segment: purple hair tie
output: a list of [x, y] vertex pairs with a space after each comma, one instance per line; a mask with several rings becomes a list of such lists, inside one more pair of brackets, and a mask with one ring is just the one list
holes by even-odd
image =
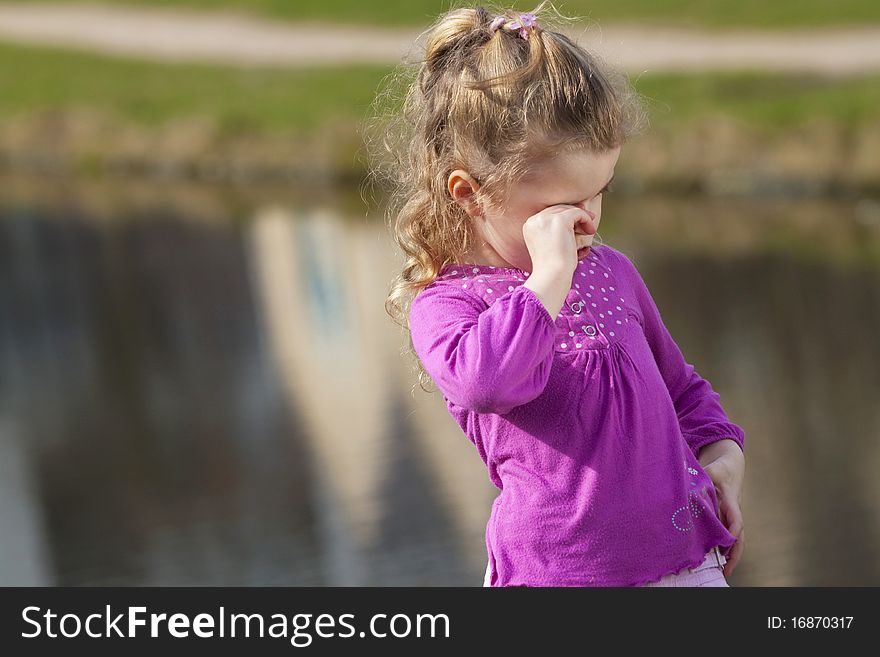
[[513, 20], [505, 23], [506, 17], [502, 16], [495, 17], [490, 26], [490, 30], [494, 32], [502, 26], [502, 25], [508, 29], [518, 31], [519, 35], [525, 40], [529, 40], [529, 28], [534, 28], [538, 25], [536, 16], [532, 13], [528, 12], [519, 15], [517, 20]]

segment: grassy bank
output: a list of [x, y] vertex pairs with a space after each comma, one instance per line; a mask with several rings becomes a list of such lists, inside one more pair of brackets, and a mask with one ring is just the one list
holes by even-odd
[[[149, 128], [180, 118], [205, 117], [216, 123], [220, 131], [227, 134], [258, 133], [303, 134], [337, 119], [354, 120], [363, 117], [381, 81], [392, 70], [384, 66], [321, 67], [314, 69], [235, 69], [212, 65], [155, 63], [49, 48], [0, 44], [0, 118], [46, 111], [58, 112], [76, 108], [98, 110]], [[782, 130], [819, 117], [851, 125], [880, 118], [880, 74], [834, 79], [813, 76], [744, 72], [721, 72], [690, 74], [645, 74], [632, 79], [644, 97], [655, 126], [678, 125], [703, 115], [724, 113], [763, 128]]]
[[[601, 22], [618, 21], [725, 29], [733, 27], [773, 28], [851, 25], [880, 22], [880, 4], [873, 0], [840, 0], [832, 3], [825, 0], [789, 0], [774, 2], [763, 0], [708, 0], [701, 2], [690, 0], [666, 0], [662, 2], [647, 0], [559, 0], [553, 4], [565, 15], [582, 17]], [[209, 10], [223, 9], [287, 21], [317, 20], [334, 22], [382, 25], [426, 25], [437, 15], [451, 6], [474, 5], [478, 2], [423, 0], [385, 0], [381, 2], [363, 2], [359, 0], [170, 0], [97, 0], [109, 5], [180, 7]], [[501, 3], [497, 6], [513, 5], [518, 10], [526, 11], [538, 5], [537, 1]]]
[[[29, 152], [50, 153], [83, 166], [109, 158], [190, 160], [207, 157], [219, 162], [242, 157], [250, 163], [295, 161], [320, 167], [351, 167], [358, 140], [358, 126], [389, 68], [377, 66], [327, 68], [242, 70], [209, 65], [152, 63], [49, 48], [0, 44], [0, 147], [9, 161]], [[812, 129], [833, 134], [839, 148], [858, 147], [863, 133], [874, 134], [880, 122], [880, 75], [836, 79], [750, 72], [642, 75], [633, 80], [649, 108], [652, 126], [647, 140], [714, 140], [714, 133], [725, 135], [736, 161], [748, 155], [749, 142], [764, 158], [774, 142], [803, 141]], [[718, 157], [699, 148], [688, 159]], [[818, 161], [831, 155], [818, 150], [811, 156]]]
[[216, 123], [218, 130], [225, 134], [264, 132], [281, 133], [301, 133], [311, 131], [329, 120], [340, 119], [354, 120], [365, 110], [380, 79], [390, 69], [382, 66], [303, 69], [237, 69], [214, 65], [158, 63], [50, 48], [0, 44], [0, 117], [47, 111], [56, 112], [84, 108], [108, 113], [148, 129], [183, 117], [205, 117]]

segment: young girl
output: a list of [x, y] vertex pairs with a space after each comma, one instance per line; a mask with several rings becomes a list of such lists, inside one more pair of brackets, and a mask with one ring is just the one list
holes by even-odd
[[[455, 9], [442, 16], [428, 32], [425, 56], [407, 93], [401, 116], [407, 141], [394, 170], [401, 207], [389, 206], [394, 236], [408, 259], [389, 296], [388, 306], [408, 320], [412, 347], [424, 369], [440, 390], [450, 413], [476, 448], [500, 494], [492, 506], [486, 532], [488, 563], [484, 586], [727, 586], [722, 568], [733, 569], [742, 548], [742, 521], [739, 506], [744, 466], [742, 429], [728, 419], [713, 388], [688, 364], [666, 328], [639, 271], [624, 253], [597, 240], [603, 192], [608, 191], [624, 141], [639, 130], [645, 117], [625, 79], [601, 68], [596, 58], [561, 33], [547, 28], [542, 4], [531, 13], [491, 12], [481, 7]], [[412, 296], [408, 312], [400, 300]]]

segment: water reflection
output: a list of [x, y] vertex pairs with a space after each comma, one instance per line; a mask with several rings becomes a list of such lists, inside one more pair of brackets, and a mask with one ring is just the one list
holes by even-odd
[[[416, 387], [410, 364], [399, 357], [405, 338], [384, 314], [383, 301], [396, 260], [379, 217], [365, 218], [355, 204], [294, 200], [269, 192], [262, 198], [210, 200], [208, 204], [97, 207], [66, 200], [62, 205], [5, 201], [0, 227], [0, 584], [481, 585], [485, 564], [484, 528], [495, 493], [479, 458], [447, 413], [439, 395], [427, 396]], [[880, 580], [880, 485], [875, 474], [880, 464], [880, 224], [870, 203], [629, 199], [618, 197], [603, 210], [602, 236], [637, 262], [685, 356], [713, 383], [730, 415], [746, 429], [748, 477], [742, 503], [748, 532], [745, 559], [731, 579], [731, 585], [876, 585]]]

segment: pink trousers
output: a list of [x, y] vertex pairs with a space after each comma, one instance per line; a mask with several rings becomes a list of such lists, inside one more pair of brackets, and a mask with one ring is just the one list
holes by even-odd
[[[723, 567], [727, 560], [721, 553], [720, 549], [716, 546], [707, 553], [703, 562], [696, 566], [683, 569], [676, 573], [670, 573], [655, 581], [649, 582], [643, 585], [647, 587], [729, 587], [723, 573]], [[490, 564], [487, 564], [487, 569], [484, 578], [483, 586], [488, 588], [490, 576]]]
[[646, 583], [642, 586], [671, 587], [729, 587], [723, 573], [723, 567], [727, 560], [720, 552], [720, 548], [716, 546], [708, 552], [703, 562], [696, 566], [684, 569], [676, 573], [670, 573], [655, 581]]

